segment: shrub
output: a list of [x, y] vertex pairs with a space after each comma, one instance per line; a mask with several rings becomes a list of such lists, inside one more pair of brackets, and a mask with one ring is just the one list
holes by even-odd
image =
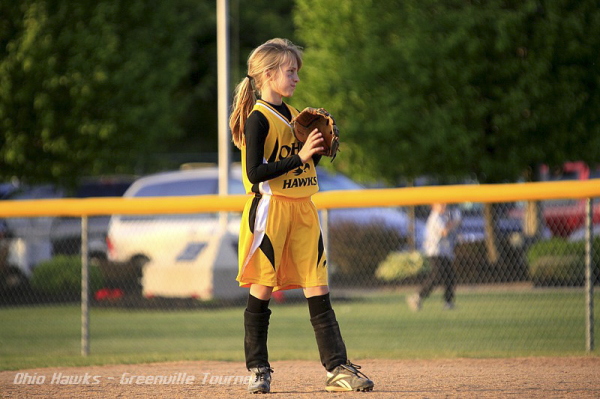
[[455, 258], [453, 262], [456, 272], [457, 282], [461, 284], [476, 284], [499, 283], [518, 281], [529, 281], [529, 272], [523, 248], [512, 245], [510, 241], [504, 237], [498, 237], [497, 243], [497, 247], [499, 258], [497, 262], [493, 263], [488, 260], [488, 252], [485, 240], [458, 243], [455, 249]]
[[340, 223], [330, 230], [329, 250], [330, 254], [328, 261], [337, 268], [336, 272], [346, 278], [350, 277], [359, 279], [363, 282], [371, 280], [377, 267], [392, 251], [397, 251], [401, 246], [403, 241], [397, 231], [377, 225], [364, 226], [353, 223]]
[[[71, 256], [61, 255], [56, 256], [49, 260], [40, 263], [34, 270], [31, 280], [31, 286], [36, 290], [43, 293], [51, 295], [64, 295], [66, 296], [81, 293], [81, 260], [79, 256]], [[103, 278], [97, 266], [89, 265], [89, 286], [92, 293], [99, 289], [103, 286]]]
[[426, 258], [419, 251], [403, 252], [394, 251], [388, 254], [384, 261], [380, 263], [374, 275], [379, 279], [386, 282], [399, 281], [409, 278], [416, 277], [427, 273], [429, 269], [429, 265]]
[[580, 286], [584, 284], [585, 280], [585, 276], [584, 257], [576, 255], [564, 255], [562, 256], [543, 256], [537, 257], [530, 267], [530, 273], [532, 281], [536, 286]]
[[569, 242], [567, 239], [559, 237], [555, 237], [548, 240], [539, 241], [530, 247], [527, 254], [527, 258], [530, 265], [536, 262], [538, 258], [550, 256], [559, 256], [582, 255], [585, 253], [585, 244], [583, 241], [579, 242]]
[[[538, 242], [531, 246], [527, 254], [527, 258], [529, 265], [529, 273], [534, 284], [546, 286], [565, 286], [582, 285], [585, 280], [585, 241], [571, 242], [564, 238], [555, 237], [551, 239]], [[596, 237], [593, 242], [593, 261], [595, 278], [593, 277], [594, 282], [598, 284], [600, 253], [600, 237]]]

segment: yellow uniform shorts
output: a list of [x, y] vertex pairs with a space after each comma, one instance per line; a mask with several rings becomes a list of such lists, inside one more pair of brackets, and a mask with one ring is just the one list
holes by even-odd
[[258, 195], [247, 201], [242, 218], [239, 242], [239, 271], [237, 279], [241, 287], [248, 287], [252, 284], [274, 287], [274, 291], [328, 285], [327, 271], [323, 240], [316, 208], [310, 197], [298, 199], [271, 195]]

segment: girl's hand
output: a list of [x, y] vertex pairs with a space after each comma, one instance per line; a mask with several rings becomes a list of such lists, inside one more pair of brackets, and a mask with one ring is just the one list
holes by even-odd
[[307, 163], [311, 159], [313, 155], [321, 153], [324, 151], [322, 134], [317, 130], [319, 129], [314, 129], [310, 134], [307, 139], [303, 146], [298, 155], [299, 155], [303, 163]]

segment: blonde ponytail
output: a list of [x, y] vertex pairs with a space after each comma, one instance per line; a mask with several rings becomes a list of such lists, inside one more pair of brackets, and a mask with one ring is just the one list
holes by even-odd
[[266, 72], [278, 69], [282, 65], [294, 58], [300, 71], [302, 64], [302, 54], [301, 49], [290, 41], [286, 39], [275, 38], [266, 42], [252, 51], [248, 59], [248, 75], [236, 86], [229, 123], [232, 134], [232, 139], [237, 148], [242, 149], [244, 129], [246, 121], [260, 95], [261, 89], [264, 83], [264, 77]]
[[236, 86], [233, 102], [233, 109], [230, 117], [229, 124], [232, 134], [232, 139], [235, 145], [238, 149], [242, 149], [243, 134], [246, 121], [256, 102], [256, 96], [252, 87], [251, 78], [247, 76]]

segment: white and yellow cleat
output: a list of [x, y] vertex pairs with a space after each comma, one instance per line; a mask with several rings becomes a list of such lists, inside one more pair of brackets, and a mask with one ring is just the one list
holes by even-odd
[[353, 364], [349, 361], [346, 362], [348, 363], [337, 366], [333, 371], [327, 373], [326, 391], [331, 392], [358, 391], [362, 391], [364, 392], [373, 390], [374, 384], [366, 375], [359, 371], [360, 366]]
[[258, 367], [250, 369], [252, 374], [251, 379], [249, 382], [248, 389], [249, 392], [254, 394], [261, 393], [263, 394], [270, 393], [271, 374], [274, 370], [269, 367]]

